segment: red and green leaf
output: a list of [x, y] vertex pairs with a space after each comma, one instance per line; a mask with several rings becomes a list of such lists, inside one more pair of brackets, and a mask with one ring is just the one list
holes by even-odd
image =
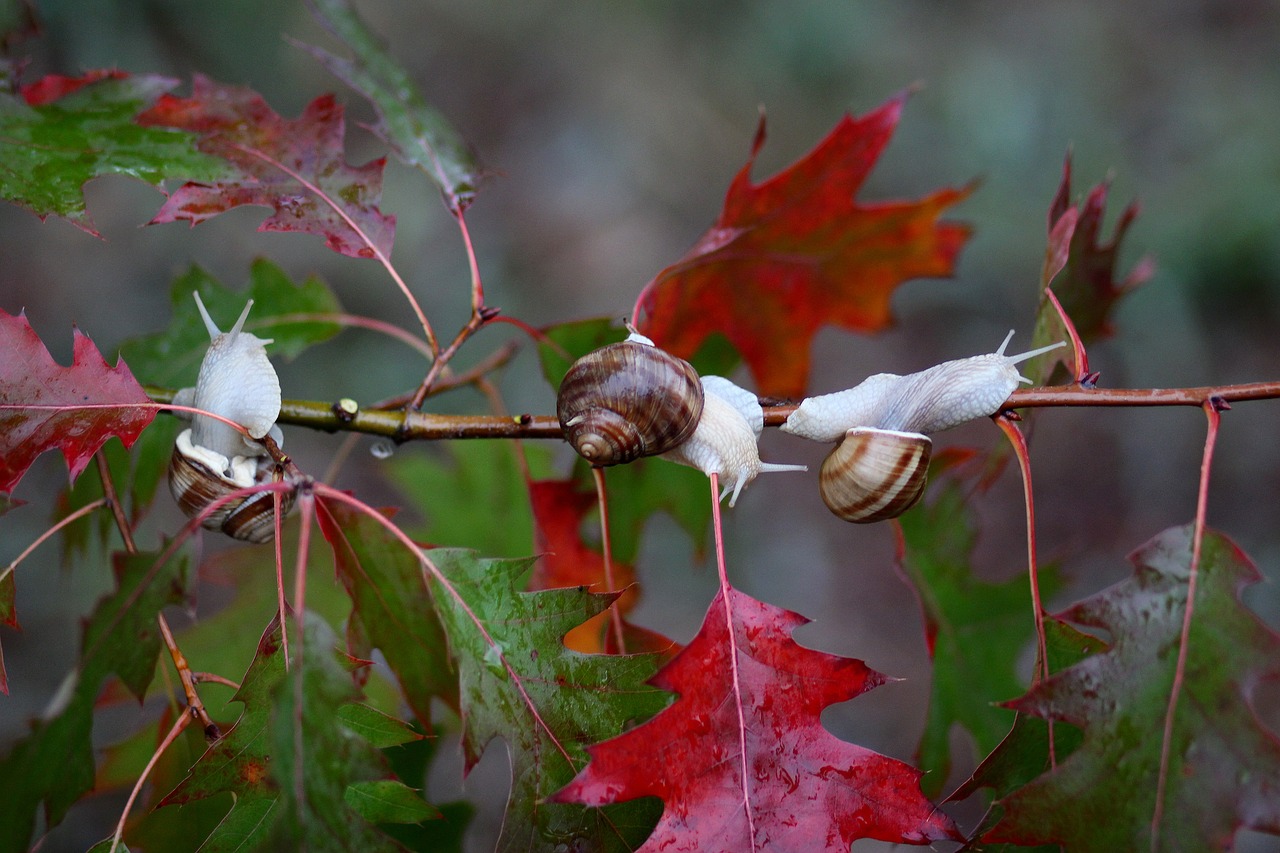
[[73, 482], [109, 437], [118, 436], [128, 448], [156, 415], [155, 409], [138, 406], [151, 402], [122, 359], [110, 368], [89, 338], [75, 328], [72, 364], [65, 368], [56, 363], [23, 314], [12, 316], [0, 309], [0, 397], [0, 492], [11, 492], [38, 456], [49, 450], [62, 450]]
[[260, 95], [246, 88], [223, 85], [196, 74], [190, 99], [165, 95], [136, 119], [144, 127], [172, 127], [196, 133], [200, 150], [230, 163], [234, 176], [213, 182], [188, 183], [174, 192], [151, 222], [187, 221], [195, 225], [242, 204], [272, 207], [273, 213], [259, 227], [259, 231], [301, 232], [322, 236], [331, 250], [359, 258], [390, 257], [396, 220], [379, 210], [384, 159], [378, 159], [356, 168], [344, 161], [345, 125], [342, 108], [330, 94], [315, 98], [298, 119], [286, 120], [274, 112]]
[[52, 215], [60, 216], [92, 234], [96, 234], [86, 211], [83, 185], [94, 177], [111, 174], [133, 177], [159, 187], [167, 179], [214, 181], [227, 174], [224, 163], [197, 150], [191, 134], [137, 126], [134, 116], [176, 85], [177, 81], [155, 75], [130, 76], [122, 72], [98, 70], [76, 78], [54, 75], [24, 86], [20, 98], [0, 91], [0, 197], [26, 208], [42, 218]]
[[[1000, 800], [1005, 817], [985, 838], [1022, 844], [1059, 842], [1075, 852], [1149, 848], [1160, 773], [1163, 731], [1177, 665], [1190, 568], [1192, 527], [1188, 525], [1164, 531], [1133, 554], [1134, 576], [1069, 609], [1062, 618], [1109, 634], [1109, 647], [1039, 684], [1009, 706], [1024, 714], [1067, 722], [1084, 730], [1082, 745], [1063, 762]], [[1241, 604], [1240, 592], [1261, 577], [1245, 555], [1221, 533], [1204, 533], [1198, 587], [1181, 692], [1173, 720], [1159, 831], [1159, 850], [1230, 849], [1239, 827], [1280, 834], [1280, 739], [1262, 726], [1251, 701], [1259, 683], [1280, 677], [1280, 637]]]
[[765, 138], [763, 121], [758, 129], [749, 159], [730, 185], [719, 219], [682, 259], [658, 273], [638, 298], [635, 320], [641, 331], [678, 356], [692, 358], [712, 334], [722, 334], [745, 358], [761, 394], [796, 398], [805, 392], [809, 375], [811, 339], [826, 325], [872, 333], [890, 324], [890, 297], [899, 284], [913, 278], [952, 275], [956, 258], [970, 232], [965, 226], [938, 220], [944, 210], [967, 196], [968, 189], [943, 189], [917, 201], [861, 204], [854, 199], [897, 126], [906, 97], [899, 96], [862, 118], [844, 117], [816, 148], [789, 168], [760, 184], [752, 184], [751, 171]]
[[567, 632], [605, 610], [616, 597], [573, 588], [517, 593], [512, 584], [529, 569], [530, 560], [487, 560], [465, 551], [436, 549], [427, 555], [450, 585], [432, 580], [433, 593], [461, 674], [464, 764], [468, 771], [495, 737], [503, 737], [509, 750], [513, 781], [498, 851], [541, 849], [547, 838], [573, 849], [579, 845], [598, 850], [633, 850], [653, 824], [647, 804], [628, 804], [600, 811], [546, 800], [585, 764], [585, 746], [623, 731], [631, 722], [653, 716], [667, 701], [666, 695], [644, 683], [657, 669], [653, 655], [586, 655], [568, 650], [561, 642]]
[[[1125, 207], [1109, 241], [1099, 242], [1109, 187], [1105, 183], [1092, 188], [1082, 206], [1071, 201], [1071, 162], [1069, 156], [1064, 162], [1062, 179], [1048, 214], [1048, 240], [1040, 287], [1051, 289], [1058, 305], [1046, 296], [1041, 297], [1031, 348], [1035, 348], [1060, 341], [1079, 346], [1111, 335], [1113, 314], [1119, 301], [1151, 277], [1155, 263], [1148, 257], [1143, 258], [1122, 278], [1117, 269], [1121, 241], [1139, 212], [1135, 202]], [[1038, 384], [1048, 383], [1057, 364], [1061, 363], [1071, 373], [1075, 373], [1071, 347], [1034, 358], [1021, 371]], [[1083, 380], [1087, 377], [1069, 376], [1073, 380]], [[1079, 360], [1087, 367], [1087, 357]]]
[[853, 698], [884, 683], [885, 677], [860, 661], [802, 648], [790, 636], [807, 619], [732, 590], [727, 601], [722, 591], [712, 603], [699, 634], [649, 682], [680, 697], [651, 721], [588, 749], [592, 763], [552, 799], [599, 805], [656, 796], [665, 803], [662, 818], [642, 850], [734, 851], [764, 849], [775, 851], [846, 851], [858, 837], [919, 844], [959, 837], [953, 822], [920, 794], [918, 769], [834, 737], [820, 723], [824, 707]]

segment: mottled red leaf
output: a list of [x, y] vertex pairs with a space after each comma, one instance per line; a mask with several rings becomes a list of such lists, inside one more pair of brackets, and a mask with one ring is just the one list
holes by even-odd
[[330, 249], [356, 258], [390, 257], [396, 219], [379, 211], [384, 157], [355, 168], [344, 161], [344, 111], [331, 94], [317, 97], [296, 120], [281, 119], [254, 90], [222, 85], [196, 74], [190, 99], [166, 95], [136, 119], [140, 125], [180, 128], [198, 133], [200, 151], [225, 159], [239, 169], [239, 178], [210, 184], [188, 183], [173, 193], [151, 223], [185, 220], [194, 225], [240, 205], [263, 205], [275, 210], [259, 227], [260, 231], [297, 231], [324, 236]]
[[1032, 716], [1068, 722], [1083, 729], [1083, 743], [1064, 762], [1003, 798], [1004, 818], [985, 838], [1022, 844], [1059, 842], [1072, 851], [1160, 850], [1230, 850], [1238, 827], [1280, 834], [1280, 739], [1261, 725], [1252, 702], [1259, 683], [1280, 678], [1280, 637], [1243, 606], [1239, 593], [1261, 576], [1234, 543], [1216, 532], [1205, 532], [1182, 687], [1172, 724], [1158, 842], [1152, 838], [1166, 717], [1178, 663], [1191, 557], [1192, 525], [1165, 530], [1133, 554], [1134, 575], [1065, 612], [1069, 621], [1106, 632], [1111, 647], [1052, 676], [1009, 706]]
[[924, 798], [919, 789], [920, 772], [904, 763], [834, 737], [820, 723], [823, 708], [858, 696], [887, 680], [860, 661], [802, 648], [790, 636], [807, 619], [732, 590], [727, 600], [722, 592], [712, 603], [699, 635], [649, 682], [680, 695], [677, 701], [646, 723], [622, 735], [587, 748], [592, 762], [551, 799], [598, 805], [653, 795], [664, 801], [664, 814], [642, 851], [845, 851], [859, 837], [920, 844], [959, 836], [953, 822]]
[[720, 218], [681, 260], [661, 271], [645, 288], [635, 306], [638, 328], [674, 354], [690, 358], [713, 333], [721, 333], [744, 357], [762, 394], [792, 397], [803, 395], [809, 376], [811, 339], [825, 324], [869, 333], [890, 324], [890, 298], [896, 286], [911, 278], [952, 275], [955, 259], [970, 231], [964, 225], [937, 221], [943, 210], [967, 196], [968, 189], [942, 189], [918, 201], [859, 204], [854, 198], [893, 133], [906, 98], [900, 95], [860, 119], [845, 116], [815, 149], [784, 171], [759, 184], [752, 184], [751, 169], [765, 139], [762, 120], [748, 161], [730, 185]]
[[11, 492], [37, 457], [47, 450], [58, 449], [64, 453], [72, 481], [81, 473], [95, 452], [112, 436], [118, 436], [128, 448], [156, 415], [156, 410], [137, 406], [151, 402], [122, 360], [110, 368], [90, 339], [75, 328], [73, 360], [69, 368], [57, 364], [31, 327], [24, 314], [13, 316], [0, 309], [0, 416], [0, 492]]

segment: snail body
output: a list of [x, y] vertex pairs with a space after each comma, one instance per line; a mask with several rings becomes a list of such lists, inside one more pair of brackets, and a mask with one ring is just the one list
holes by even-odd
[[[275, 423], [281, 407], [281, 392], [277, 376], [266, 355], [265, 345], [272, 342], [242, 330], [254, 301], [250, 300], [232, 329], [223, 334], [213, 322], [197, 293], [193, 294], [211, 339], [194, 388], [177, 393], [174, 402], [212, 412], [244, 426], [254, 440], [270, 435], [279, 446], [284, 438]], [[276, 475], [276, 465], [263, 446], [217, 418], [202, 414], [192, 415], [192, 425], [178, 436], [168, 472], [169, 488], [180, 508], [191, 518], [199, 514], [212, 502], [232, 492], [271, 481]], [[266, 542], [274, 535], [274, 500], [268, 491], [229, 501], [204, 520], [201, 525], [249, 542]], [[282, 512], [287, 512], [293, 501], [292, 493], [283, 494]]]
[[730, 494], [729, 507], [734, 506], [743, 488], [763, 472], [807, 470], [805, 466], [762, 462], [759, 457], [758, 440], [763, 428], [763, 410], [756, 395], [719, 376], [701, 377], [704, 395], [704, 406], [696, 429], [687, 441], [661, 456], [666, 459], [695, 468], [708, 475], [716, 473], [723, 488], [719, 499]]
[[557, 396], [557, 417], [568, 441], [582, 457], [596, 467], [626, 463], [642, 456], [659, 455], [674, 448], [692, 436], [703, 410], [704, 394], [697, 374], [691, 365], [655, 346], [649, 339], [634, 332], [625, 340], [596, 350], [577, 360], [564, 377]]
[[997, 412], [1020, 382], [1031, 383], [1019, 374], [1015, 365], [1063, 345], [1063, 342], [1016, 355], [1004, 355], [1013, 334], [1012, 330], [996, 352], [949, 361], [909, 375], [874, 374], [852, 389], [805, 399], [781, 427], [782, 431], [818, 441], [839, 441], [823, 465], [819, 486], [825, 503], [837, 516], [858, 524], [899, 516], [922, 497], [932, 441], [927, 436]]

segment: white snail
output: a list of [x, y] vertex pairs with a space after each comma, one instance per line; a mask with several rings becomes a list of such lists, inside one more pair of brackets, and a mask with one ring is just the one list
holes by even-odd
[[816, 441], [840, 441], [823, 463], [819, 486], [827, 506], [842, 519], [862, 523], [896, 517], [920, 499], [923, 492], [932, 442], [927, 436], [997, 412], [1020, 382], [1030, 383], [1014, 365], [1065, 344], [1061, 342], [1017, 355], [1004, 355], [1013, 334], [1012, 330], [996, 352], [949, 361], [909, 375], [875, 374], [852, 389], [805, 399], [780, 429]]
[[[193, 294], [211, 339], [194, 389], [184, 389], [176, 394], [173, 402], [212, 412], [244, 426], [255, 440], [270, 434], [279, 446], [284, 438], [275, 422], [282, 406], [279, 381], [264, 349], [270, 341], [242, 330], [254, 301], [250, 300], [235, 325], [226, 333], [219, 332], [197, 293]], [[262, 445], [217, 419], [196, 413], [192, 418], [192, 426], [179, 434], [167, 477], [172, 495], [186, 514], [193, 517], [216, 499], [235, 490], [270, 481], [275, 475], [275, 464]], [[267, 542], [274, 534], [274, 502], [271, 492], [262, 492], [226, 504], [203, 522], [203, 526], [251, 542]], [[282, 512], [287, 512], [293, 501], [292, 493], [283, 494]]]
[[758, 440], [763, 429], [763, 410], [756, 395], [719, 376], [701, 377], [704, 400], [701, 416], [691, 437], [661, 457], [699, 470], [708, 475], [716, 473], [723, 488], [720, 499], [730, 494], [729, 507], [734, 506], [743, 488], [761, 473], [808, 470], [805, 465], [763, 463], [759, 457]]

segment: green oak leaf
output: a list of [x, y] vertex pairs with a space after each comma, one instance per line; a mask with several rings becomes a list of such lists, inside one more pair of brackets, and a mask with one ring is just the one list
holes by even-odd
[[545, 803], [544, 799], [568, 782], [587, 762], [585, 746], [621, 733], [631, 724], [649, 718], [667, 704], [668, 695], [644, 683], [657, 671], [655, 655], [586, 655], [566, 650], [561, 641], [566, 632], [607, 608], [617, 594], [595, 594], [573, 587], [528, 593], [516, 592], [513, 584], [528, 571], [530, 560], [486, 560], [469, 551], [437, 549], [426, 554], [441, 575], [431, 580], [442, 622], [460, 666], [465, 767], [472, 768], [493, 738], [504, 738], [511, 760], [513, 781], [498, 851], [576, 849], [580, 844], [596, 850], [632, 850], [649, 834], [660, 811], [659, 803], [642, 800], [596, 810], [573, 804]]
[[260, 337], [271, 339], [267, 352], [273, 357], [294, 358], [308, 347], [334, 337], [341, 329], [338, 323], [326, 320], [303, 319], [298, 315], [335, 314], [343, 310], [329, 287], [318, 278], [312, 277], [300, 284], [293, 283], [280, 267], [268, 260], [260, 259], [252, 264], [249, 286], [246, 292], [231, 291], [197, 265], [175, 279], [169, 291], [174, 317], [165, 331], [132, 339], [122, 345], [121, 354], [139, 377], [150, 383], [177, 387], [193, 385], [210, 339], [192, 294], [198, 291], [215, 323], [224, 331], [231, 327], [242, 311], [247, 299], [254, 299], [254, 305], [244, 328]]
[[154, 75], [124, 76], [105, 76], [57, 99], [33, 106], [15, 95], [0, 93], [0, 197], [26, 208], [43, 218], [55, 214], [94, 234], [86, 209], [82, 186], [93, 177], [109, 174], [130, 176], [158, 186], [169, 179], [213, 182], [226, 174], [226, 164], [197, 150], [193, 134], [158, 128], [142, 128], [132, 120], [161, 95], [175, 87], [178, 81]]
[[[928, 772], [920, 784], [928, 797], [938, 796], [950, 770], [949, 734], [955, 724], [970, 732], [980, 753], [986, 755], [1001, 742], [1013, 722], [1013, 714], [995, 704], [1026, 690], [1017, 672], [1020, 654], [1034, 638], [1034, 622], [1029, 585], [1024, 576], [999, 584], [986, 583], [973, 575], [972, 564], [977, 532], [962, 484], [951, 478], [933, 486], [931, 500], [902, 515], [900, 522], [903, 535], [902, 567], [916, 594], [923, 613], [927, 645], [934, 663], [928, 716], [917, 753], [917, 764]], [[1059, 585], [1056, 573], [1040, 568], [1041, 595], [1050, 596]]]

